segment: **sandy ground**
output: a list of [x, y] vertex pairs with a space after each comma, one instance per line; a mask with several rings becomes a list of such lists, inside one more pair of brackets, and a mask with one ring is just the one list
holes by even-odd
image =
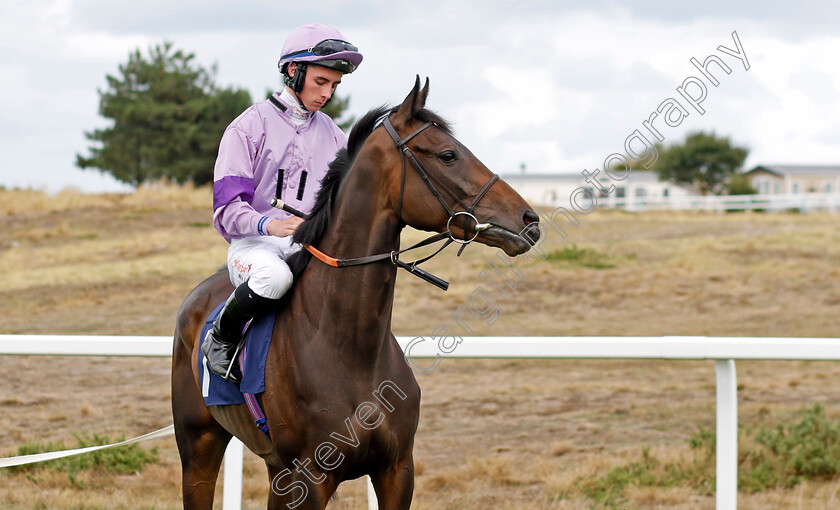
[[[568, 262], [516, 259], [525, 277], [505, 298], [498, 297], [499, 320], [491, 325], [473, 316], [468, 321], [472, 334], [582, 336], [614, 335], [835, 336], [840, 291], [836, 285], [840, 258], [840, 218], [822, 215], [596, 214], [572, 230], [567, 240], [553, 239], [546, 248], [588, 247], [604, 255], [612, 267], [595, 269]], [[417, 376], [424, 395], [415, 452], [418, 472], [414, 508], [537, 508], [589, 508], [591, 504], [575, 490], [576, 481], [638, 458], [646, 446], [665, 459], [688, 455], [688, 438], [699, 426], [714, 427], [714, 370], [712, 362], [624, 360], [447, 360], [433, 374]], [[60, 210], [15, 210], [1, 218], [0, 266], [8, 268], [0, 294], [0, 333], [170, 335], [179, 299], [224, 260], [224, 246], [209, 226], [205, 205], [191, 197], [177, 208], [149, 198], [128, 203], [116, 197], [93, 208], [72, 205]], [[73, 443], [73, 434], [139, 435], [170, 424], [169, 358], [135, 358], [1, 356], [0, 363], [0, 455], [14, 455], [17, 445], [31, 441]], [[74, 488], [62, 474], [12, 475], [0, 472], [0, 503], [3, 508], [178, 508], [180, 470], [173, 438], [147, 443], [160, 451], [161, 461], [135, 475], [83, 473], [87, 489]], [[783, 420], [806, 404], [820, 401], [835, 418], [840, 410], [840, 362], [742, 362], [738, 363], [740, 424], [751, 426]], [[478, 275], [496, 252], [470, 248], [460, 260], [451, 253], [429, 263], [431, 271], [454, 281], [446, 295], [408, 276], [400, 277], [394, 320], [397, 335], [428, 335], [483, 283]], [[741, 508], [835, 508], [840, 488], [838, 482], [806, 483], [794, 489], [740, 495]], [[714, 508], [714, 498], [683, 487], [629, 490], [623, 508]], [[247, 453], [245, 508], [263, 508], [268, 485], [261, 461]], [[366, 509], [362, 481], [343, 484], [331, 509]]]

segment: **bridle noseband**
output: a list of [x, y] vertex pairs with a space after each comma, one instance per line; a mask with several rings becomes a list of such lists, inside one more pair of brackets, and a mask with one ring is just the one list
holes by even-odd
[[[338, 259], [327, 255], [310, 245], [304, 246], [310, 253], [323, 262], [334, 267], [347, 267], [367, 264], [388, 259], [394, 264], [445, 290], [449, 287], [447, 282], [415, 266], [430, 259], [454, 242], [461, 245], [458, 253], [459, 257], [467, 245], [477, 238], [479, 233], [492, 227], [491, 223], [479, 223], [473, 212], [477, 204], [500, 177], [495, 173], [474, 198], [471, 204], [467, 205], [442, 183], [434, 174], [430, 174], [422, 165], [406, 143], [431, 126], [436, 126], [435, 122], [427, 122], [405, 138], [401, 138], [394, 128], [390, 120], [390, 116], [386, 116], [382, 124], [394, 142], [401, 155], [401, 180], [397, 216], [401, 219], [406, 176], [406, 161], [407, 157], [431, 192], [449, 215], [445, 232], [438, 233], [408, 248], [370, 256], [348, 259]], [[440, 241], [445, 239], [447, 241], [436, 251], [428, 256], [410, 263], [399, 260], [399, 254]], [[451, 223], [459, 216], [465, 216], [464, 239], [457, 239], [451, 231]], [[463, 210], [455, 212], [443, 196], [438, 187], [448, 194]], [[475, 223], [475, 233], [471, 238], [467, 239], [469, 229], [470, 217]]]

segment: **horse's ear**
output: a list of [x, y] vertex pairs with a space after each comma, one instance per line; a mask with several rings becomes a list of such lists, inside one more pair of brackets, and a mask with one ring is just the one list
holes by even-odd
[[420, 79], [418, 74], [416, 77], [415, 84], [412, 90], [405, 99], [397, 111], [397, 115], [409, 120], [415, 116], [417, 112], [424, 108], [429, 89], [429, 80], [427, 77], [422, 91], [420, 88]]
[[[416, 114], [420, 110], [425, 107], [425, 104], [428, 96], [429, 90], [429, 79], [427, 76], [423, 89], [419, 93], [415, 103], [415, 107], [412, 111], [412, 115]], [[417, 78], [417, 83], [419, 86], [419, 75]]]

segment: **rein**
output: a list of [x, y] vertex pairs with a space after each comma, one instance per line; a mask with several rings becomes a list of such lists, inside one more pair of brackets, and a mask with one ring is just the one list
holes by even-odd
[[[356, 258], [342, 259], [329, 256], [311, 245], [304, 246], [315, 258], [330, 266], [339, 268], [363, 265], [388, 259], [394, 264], [446, 291], [449, 283], [415, 266], [430, 259], [454, 242], [461, 245], [457, 256], [483, 231], [489, 229], [492, 225], [488, 223], [479, 223], [473, 212], [474, 208], [499, 178], [495, 173], [473, 199], [469, 206], [461, 200], [436, 177], [425, 169], [408, 146], [407, 142], [428, 128], [437, 124], [429, 121], [406, 137], [401, 139], [392, 124], [388, 116], [381, 122], [401, 153], [401, 183], [398, 207], [398, 217], [401, 216], [405, 186], [406, 170], [405, 161], [407, 157], [433, 195], [449, 215], [446, 231], [436, 234], [405, 249]], [[446, 242], [436, 251], [428, 256], [410, 263], [399, 260], [398, 256], [402, 253], [440, 241], [446, 239]], [[451, 222], [460, 216], [464, 216], [465, 222], [464, 230], [465, 239], [457, 239], [450, 230]], [[455, 212], [439, 191], [438, 186], [442, 189], [464, 210]], [[272, 201], [272, 205], [304, 218], [301, 212], [286, 206], [278, 199]], [[466, 240], [470, 217], [475, 223], [475, 234]]]

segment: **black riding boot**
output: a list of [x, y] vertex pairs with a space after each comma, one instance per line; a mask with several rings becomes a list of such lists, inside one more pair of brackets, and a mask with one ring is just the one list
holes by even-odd
[[235, 383], [239, 383], [239, 373], [237, 368], [230, 370], [234, 354], [242, 336], [242, 329], [249, 320], [265, 312], [276, 300], [265, 298], [254, 293], [245, 282], [237, 287], [231, 295], [220, 313], [213, 326], [207, 333], [202, 346], [202, 350], [207, 360], [210, 371]]

